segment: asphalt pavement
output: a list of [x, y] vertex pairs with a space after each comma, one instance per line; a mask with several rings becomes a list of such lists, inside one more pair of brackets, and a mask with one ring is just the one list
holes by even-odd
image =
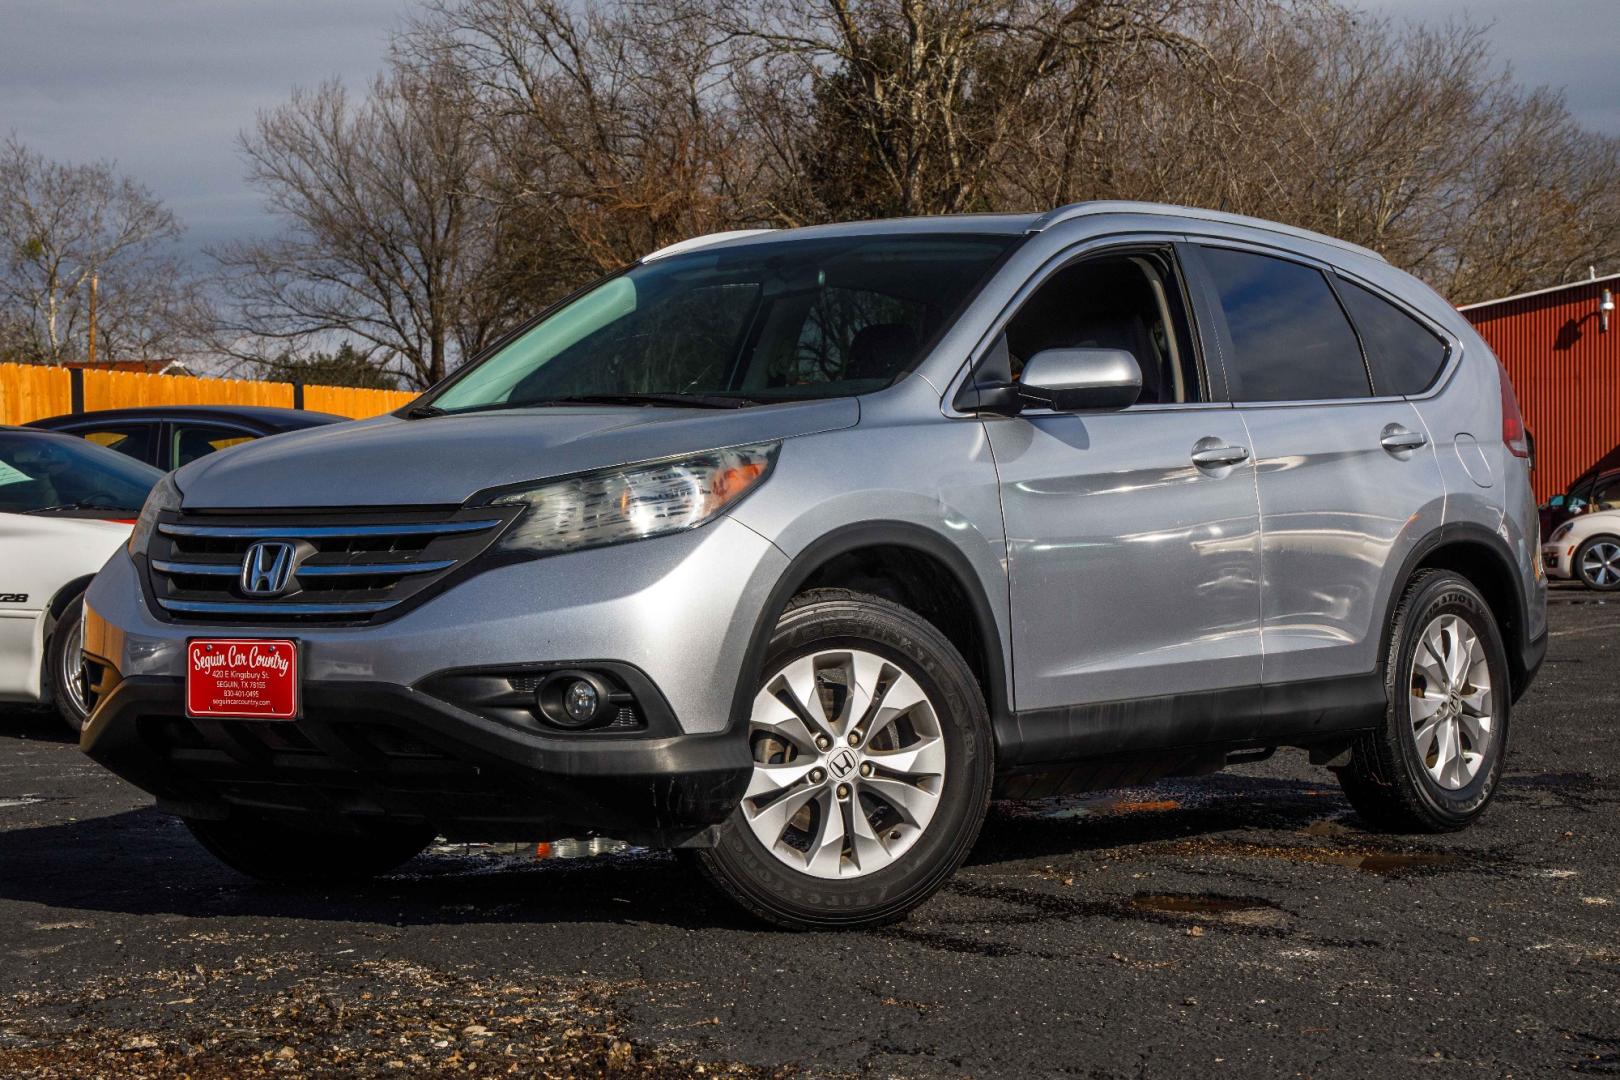
[[900, 925], [871, 933], [786, 934], [759, 927], [710, 895], [680, 860], [657, 852], [540, 860], [529, 853], [443, 845], [363, 891], [284, 891], [253, 884], [218, 866], [143, 795], [84, 759], [43, 712], [0, 712], [0, 1076], [691, 1076], [1338, 1077], [1620, 1075], [1620, 601], [1563, 588], [1553, 596], [1548, 664], [1514, 713], [1509, 763], [1499, 795], [1480, 823], [1458, 835], [1393, 838], [1365, 831], [1328, 774], [1292, 751], [1206, 779], [996, 808], [969, 863], [936, 898]]

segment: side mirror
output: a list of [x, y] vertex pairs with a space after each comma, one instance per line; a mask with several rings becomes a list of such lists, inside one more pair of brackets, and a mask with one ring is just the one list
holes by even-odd
[[1141, 393], [1141, 369], [1133, 355], [1127, 350], [1094, 348], [1055, 348], [1041, 351], [1029, 359], [1024, 366], [1018, 388], [1019, 395], [1026, 401], [1061, 412], [1095, 409], [1121, 409], [1136, 403]]

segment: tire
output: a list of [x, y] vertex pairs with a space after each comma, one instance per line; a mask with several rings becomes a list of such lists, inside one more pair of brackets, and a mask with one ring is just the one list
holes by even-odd
[[[1599, 591], [1613, 591], [1620, 588], [1620, 538], [1609, 535], [1598, 535], [1588, 538], [1577, 550], [1573, 559], [1572, 569], [1575, 575], [1586, 587]], [[1586, 566], [1590, 555], [1595, 565], [1591, 567]]]
[[[830, 589], [809, 592], [792, 601], [773, 630], [748, 735], [758, 763], [747, 794], [722, 827], [716, 846], [696, 852], [695, 859], [711, 883], [753, 915], [790, 929], [871, 927], [897, 921], [939, 889], [967, 856], [984, 820], [991, 790], [994, 751], [986, 705], [972, 671], [955, 647], [932, 625], [904, 607], [866, 594]], [[813, 708], [794, 710], [773, 689], [799, 700], [811, 696]], [[817, 748], [811, 724], [818, 725], [828, 745]], [[850, 684], [870, 683], [867, 692], [849, 693]], [[817, 688], [810, 696], [792, 690], [794, 686]]]
[[53, 704], [63, 720], [76, 735], [81, 734], [88, 717], [83, 688], [82, 637], [83, 602], [81, 596], [73, 599], [56, 623], [47, 647], [48, 676]]
[[[1497, 787], [1508, 744], [1511, 696], [1506, 655], [1497, 623], [1486, 601], [1470, 582], [1453, 572], [1430, 570], [1415, 575], [1395, 608], [1384, 669], [1388, 705], [1382, 727], [1361, 737], [1353, 748], [1350, 763], [1336, 771], [1346, 796], [1366, 824], [1381, 831], [1429, 833], [1459, 830], [1482, 814]], [[1460, 657], [1456, 669], [1446, 665], [1449, 657]], [[1442, 658], [1435, 661], [1434, 642]]]
[[352, 884], [389, 872], [422, 852], [434, 838], [434, 830], [425, 826], [388, 823], [365, 823], [358, 832], [310, 831], [252, 817], [233, 817], [226, 820], [185, 819], [187, 826], [201, 845], [223, 863], [242, 874], [268, 883], [286, 885]]

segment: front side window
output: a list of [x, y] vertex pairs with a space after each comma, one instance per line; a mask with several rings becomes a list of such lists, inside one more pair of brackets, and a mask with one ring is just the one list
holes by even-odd
[[1130, 351], [1142, 371], [1141, 404], [1198, 402], [1203, 396], [1180, 287], [1169, 254], [1155, 251], [1095, 256], [1059, 270], [1040, 286], [1009, 323], [1004, 336], [1011, 377], [1018, 378], [1024, 363], [1041, 350], [1056, 348], [1106, 348]]
[[1234, 400], [1254, 402], [1342, 399], [1371, 396], [1371, 389], [1359, 342], [1324, 275], [1315, 268], [1269, 256], [1225, 248], [1205, 247], [1201, 253], [1225, 318], [1232, 355], [1225, 357]]
[[732, 406], [863, 393], [885, 387], [914, 366], [927, 348], [988, 277], [1015, 240], [1000, 236], [937, 235], [781, 241], [670, 256], [633, 267], [568, 302], [455, 380], [425, 404], [446, 412], [581, 402], [643, 399], [672, 404]]
[[1429, 387], [1445, 365], [1449, 350], [1445, 342], [1417, 320], [1376, 294], [1354, 283], [1340, 279], [1337, 290], [1361, 335], [1376, 394], [1389, 396], [1420, 394]]
[[67, 436], [36, 433], [0, 432], [0, 511], [18, 513], [85, 510], [111, 510], [138, 513], [151, 487], [163, 475], [159, 470], [89, 442]]

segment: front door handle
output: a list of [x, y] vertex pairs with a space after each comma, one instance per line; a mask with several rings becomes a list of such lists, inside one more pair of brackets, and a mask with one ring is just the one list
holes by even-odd
[[1249, 451], [1246, 447], [1231, 445], [1222, 445], [1194, 451], [1191, 459], [1197, 466], [1212, 468], [1236, 465], [1248, 459]]
[[1400, 452], [1416, 450], [1426, 445], [1427, 437], [1423, 433], [1409, 430], [1397, 425], [1392, 425], [1383, 432], [1380, 440], [1381, 446], [1389, 452]]

